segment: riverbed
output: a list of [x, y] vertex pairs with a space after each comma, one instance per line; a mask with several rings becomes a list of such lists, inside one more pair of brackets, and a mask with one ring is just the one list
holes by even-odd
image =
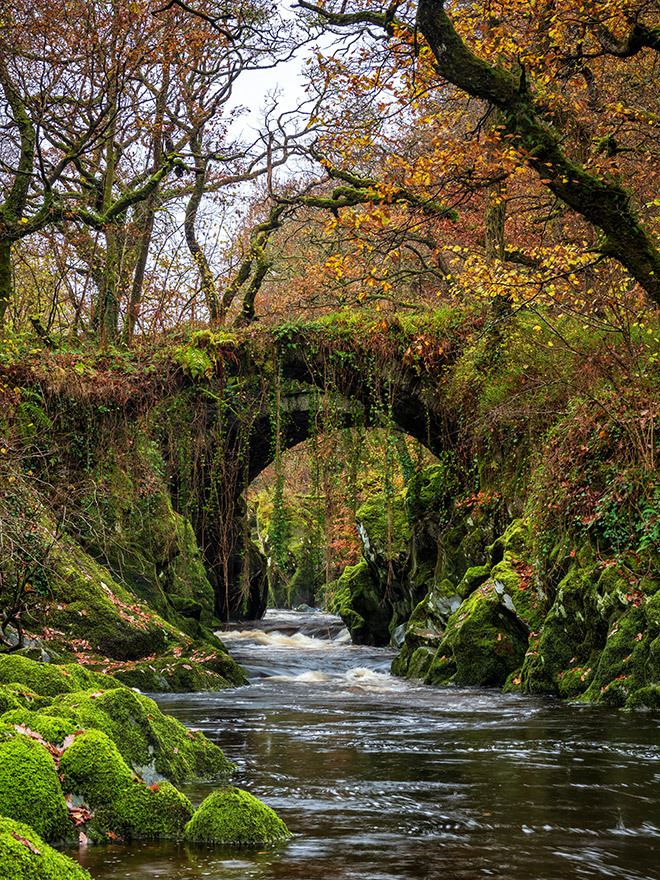
[[[97, 880], [322, 880], [473, 880], [490, 877], [511, 880], [558, 880], [562, 878], [617, 878], [656, 880], [660, 877], [660, 718], [476, 689], [435, 688], [389, 676], [392, 650], [353, 646], [338, 619], [326, 614], [269, 611], [264, 621], [220, 634], [234, 657], [248, 669], [250, 686], [216, 693], [156, 696], [161, 709], [213, 739], [240, 768], [231, 782], [247, 789], [278, 811], [295, 836], [287, 843], [254, 851], [202, 849], [157, 842], [89, 848], [77, 856]], [[215, 787], [212, 782], [181, 786], [196, 805]]]

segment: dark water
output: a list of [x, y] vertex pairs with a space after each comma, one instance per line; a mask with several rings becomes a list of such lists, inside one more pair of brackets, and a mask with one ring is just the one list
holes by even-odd
[[[291, 841], [269, 850], [252, 852], [187, 849], [183, 846], [138, 844], [90, 849], [79, 858], [98, 880], [142, 880], [271, 878], [275, 880], [394, 880], [504, 878], [510, 880], [554, 880], [558, 878], [660, 878], [660, 718], [483, 691], [429, 688], [391, 678], [387, 673], [392, 652], [333, 641], [339, 626], [325, 615], [268, 614], [265, 632], [231, 632], [226, 645], [253, 676], [250, 687], [220, 693], [158, 697], [161, 708], [190, 726], [202, 729], [241, 767], [234, 780], [276, 809], [296, 835]], [[198, 803], [214, 786], [200, 783], [184, 789]], [[323, 639], [293, 633], [298, 625]]]

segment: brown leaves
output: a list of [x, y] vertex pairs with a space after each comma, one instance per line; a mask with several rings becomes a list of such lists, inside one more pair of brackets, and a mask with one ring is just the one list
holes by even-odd
[[31, 842], [17, 833], [11, 832], [11, 836], [19, 842], [23, 844], [33, 853], [37, 855], [41, 855], [41, 851], [34, 846]]
[[56, 769], [59, 769], [59, 761], [62, 755], [67, 749], [83, 731], [79, 730], [65, 738], [61, 747], [58, 747], [46, 741], [40, 733], [32, 730], [24, 724], [13, 724], [14, 728], [20, 733], [37, 741], [47, 749], [53, 758]]
[[72, 802], [72, 797], [70, 793], [65, 796], [65, 801], [69, 815], [77, 828], [83, 825], [92, 818], [91, 812], [84, 806], [74, 806]]

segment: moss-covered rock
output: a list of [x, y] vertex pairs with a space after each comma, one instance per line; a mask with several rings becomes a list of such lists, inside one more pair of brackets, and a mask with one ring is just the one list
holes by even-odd
[[220, 749], [208, 740], [202, 733], [190, 731], [174, 718], [164, 715], [153, 700], [126, 687], [102, 692], [83, 692], [59, 695], [45, 713], [75, 720], [80, 729], [92, 728], [103, 732], [113, 741], [126, 762], [139, 773], [141, 768], [151, 766], [160, 775], [174, 782], [186, 779], [225, 776], [236, 768], [225, 757]]
[[0, 655], [0, 684], [18, 683], [44, 697], [50, 697], [83, 689], [104, 686], [118, 686], [117, 682], [113, 684], [112, 679], [100, 673], [96, 673], [76, 664], [58, 665], [40, 662], [16, 654]]
[[114, 802], [125, 789], [132, 784], [134, 776], [113, 741], [100, 730], [89, 729], [77, 736], [74, 741], [62, 754], [59, 767], [63, 789], [68, 792], [80, 795], [86, 803], [93, 807]]
[[4, 713], [18, 708], [22, 706], [22, 704], [17, 697], [13, 689], [6, 686], [5, 684], [0, 687], [0, 716]]
[[[539, 635], [531, 639], [521, 673], [521, 682], [524, 692], [560, 695], [560, 674], [580, 668], [580, 677], [587, 668], [586, 678], [596, 666], [607, 637], [608, 620], [618, 600], [606, 587], [601, 578], [602, 567], [599, 563], [586, 559], [575, 561], [558, 586], [555, 599], [545, 618]], [[576, 685], [573, 676], [568, 676], [566, 686], [562, 685], [565, 694]]]
[[443, 640], [448, 619], [461, 603], [458, 596], [447, 597], [439, 590], [431, 590], [423, 600], [415, 608], [406, 627], [404, 643], [400, 652], [392, 663], [391, 670], [392, 674], [414, 678], [422, 678], [426, 676], [432, 659]]
[[290, 837], [290, 833], [284, 823], [272, 809], [244, 790], [233, 787], [226, 787], [211, 794], [202, 803], [186, 827], [184, 833], [184, 839], [189, 842], [194, 842], [232, 846], [248, 846], [270, 844]]
[[349, 630], [352, 639], [356, 644], [377, 645], [385, 645], [389, 643], [391, 610], [385, 601], [377, 579], [373, 576], [373, 570], [364, 558], [356, 565], [347, 567], [333, 586], [334, 595], [328, 606], [329, 610], [340, 615]]
[[5, 880], [91, 880], [91, 875], [69, 858], [53, 849], [29, 826], [5, 817], [0, 817], [0, 876]]
[[405, 553], [412, 533], [407, 514], [405, 497], [402, 493], [393, 496], [388, 506], [383, 495], [373, 496], [362, 504], [356, 514], [356, 523], [363, 546], [363, 552], [366, 559], [375, 564], [385, 563], [400, 553]]
[[625, 709], [636, 710], [651, 710], [656, 712], [660, 711], [660, 685], [653, 685], [637, 689], [632, 695], [627, 698], [625, 705]]
[[24, 727], [39, 734], [47, 742], [57, 746], [61, 745], [66, 737], [74, 733], [78, 729], [77, 725], [72, 719], [50, 716], [35, 710], [26, 709], [21, 707], [7, 712], [0, 716], [0, 720], [4, 723]]
[[490, 580], [470, 595], [448, 619], [445, 635], [428, 670], [426, 681], [432, 684], [453, 684], [479, 686], [502, 686], [510, 673], [520, 666], [527, 646], [527, 628], [517, 614], [513, 601], [502, 584]]
[[187, 797], [166, 780], [149, 786], [136, 779], [132, 784], [123, 790], [115, 801], [97, 809], [95, 816], [96, 829], [117, 834], [124, 838], [171, 839], [181, 837], [187, 824], [193, 815], [193, 808]]
[[0, 734], [0, 815], [28, 824], [42, 837], [51, 842], [73, 838], [73, 825], [69, 817], [59, 779], [52, 756], [45, 747], [33, 739], [15, 732], [6, 731]]
[[165, 780], [149, 786], [133, 774], [114, 743], [100, 730], [88, 730], [80, 735], [64, 752], [60, 760], [63, 789], [81, 798], [94, 812], [88, 831], [95, 840], [113, 834], [127, 839], [138, 838], [166, 838], [179, 837], [193, 813], [189, 800], [170, 783]]
[[139, 600], [111, 576], [110, 572], [71, 542], [64, 542], [54, 562], [54, 601], [49, 605], [47, 623], [62, 634], [62, 641], [69, 642], [73, 639], [86, 643], [91, 651], [110, 658], [132, 660], [162, 652], [172, 643], [186, 643], [182, 634]]
[[191, 652], [191, 656], [176, 656], [172, 654], [140, 661], [136, 661], [120, 665], [112, 665], [113, 676], [124, 684], [151, 693], [165, 693], [169, 692], [184, 693], [207, 691], [218, 691], [229, 687], [247, 684], [247, 674], [226, 652], [201, 651]]

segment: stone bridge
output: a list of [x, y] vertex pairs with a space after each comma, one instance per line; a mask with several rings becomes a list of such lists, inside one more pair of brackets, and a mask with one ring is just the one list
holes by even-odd
[[[216, 614], [222, 619], [259, 618], [265, 609], [266, 589], [263, 561], [246, 534], [244, 493], [248, 485], [282, 453], [326, 429], [329, 421], [335, 427], [378, 427], [387, 424], [416, 439], [437, 455], [456, 433], [438, 391], [438, 375], [453, 358], [447, 339], [434, 342], [402, 334], [397, 326], [389, 335], [384, 321], [380, 334], [361, 341], [348, 333], [344, 336], [298, 330], [270, 338], [264, 350], [252, 343], [218, 348], [214, 353], [216, 368], [212, 377], [188, 381], [188, 391], [202, 410], [205, 451], [199, 468], [205, 501], [191, 518], [210, 578], [216, 592]], [[435, 345], [433, 371], [423, 355]]]

